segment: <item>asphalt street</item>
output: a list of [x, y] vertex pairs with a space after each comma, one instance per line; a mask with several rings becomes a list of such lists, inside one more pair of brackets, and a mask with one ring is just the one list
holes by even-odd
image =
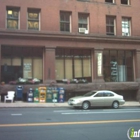
[[[30, 139], [35, 140], [41, 139], [42, 140], [79, 140], [129, 140], [127, 133], [129, 129], [133, 127], [136, 131], [140, 129], [140, 107], [121, 107], [120, 109], [102, 108], [95, 108], [87, 110], [75, 109], [68, 107], [64, 107], [60, 108], [0, 108], [0, 140], [26, 140]], [[139, 137], [132, 139], [140, 139]]]

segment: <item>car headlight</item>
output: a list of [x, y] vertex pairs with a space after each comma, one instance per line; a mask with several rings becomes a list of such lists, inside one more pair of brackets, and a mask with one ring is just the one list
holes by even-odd
[[82, 102], [79, 100], [73, 100], [73, 104], [74, 102], [76, 104]]

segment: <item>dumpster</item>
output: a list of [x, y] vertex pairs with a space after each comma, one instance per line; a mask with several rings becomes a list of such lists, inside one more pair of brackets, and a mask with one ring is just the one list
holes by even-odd
[[64, 102], [65, 100], [65, 92], [64, 88], [60, 87], [58, 89], [58, 102]]
[[27, 93], [27, 102], [33, 102], [34, 100], [33, 101], [34, 97], [34, 92], [32, 88], [31, 87]]
[[52, 102], [56, 103], [57, 101], [58, 103], [58, 91], [56, 87], [52, 87]]
[[52, 94], [52, 88], [51, 87], [47, 87], [47, 97], [46, 102], [52, 102], [53, 97]]
[[45, 87], [40, 87], [38, 88], [39, 92], [39, 102], [41, 103], [45, 103], [46, 101], [46, 92], [47, 88]]
[[39, 101], [39, 91], [37, 87], [34, 91], [34, 100], [33, 98], [34, 102], [38, 103]]
[[17, 99], [23, 100], [23, 86], [20, 86], [20, 85], [16, 87], [16, 99], [19, 100]]

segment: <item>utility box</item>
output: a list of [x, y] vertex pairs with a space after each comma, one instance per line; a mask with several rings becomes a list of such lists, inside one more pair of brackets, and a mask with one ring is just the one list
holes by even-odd
[[38, 103], [39, 101], [39, 91], [37, 87], [34, 91], [34, 102]]
[[23, 86], [20, 86], [20, 85], [16, 87], [16, 99], [18, 100], [20, 100], [18, 99], [23, 100]]
[[65, 100], [65, 92], [64, 88], [60, 87], [58, 89], [58, 102], [64, 102]]
[[47, 97], [46, 102], [52, 102], [53, 97], [52, 94], [53, 96], [52, 92], [52, 88], [51, 87], [47, 87]]
[[38, 88], [39, 92], [39, 102], [41, 103], [45, 103], [46, 101], [46, 92], [47, 88], [45, 87], [40, 87]]
[[58, 91], [56, 87], [53, 87], [52, 90], [52, 102], [56, 103], [57, 101], [58, 103]]
[[32, 88], [31, 87], [27, 93], [27, 102], [33, 102], [34, 100], [34, 92]]

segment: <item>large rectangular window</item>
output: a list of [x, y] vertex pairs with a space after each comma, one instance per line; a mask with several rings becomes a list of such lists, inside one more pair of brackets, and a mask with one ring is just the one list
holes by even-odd
[[60, 31], [69, 32], [71, 32], [71, 12], [60, 12]]
[[107, 82], [121, 82], [132, 81], [134, 80], [133, 73], [133, 51], [117, 50], [104, 50], [103, 55], [103, 67], [104, 71], [103, 71], [104, 76], [104, 80]]
[[10, 29], [19, 29], [19, 8], [13, 8], [7, 7], [7, 28]]
[[56, 79], [57, 81], [61, 81], [63, 79], [70, 79], [68, 80], [77, 79], [85, 79], [91, 82], [91, 55], [90, 50], [86, 50], [72, 49], [56, 49]]
[[2, 55], [1, 72], [1, 78], [5, 83], [9, 83], [9, 82], [13, 81], [17, 82], [19, 78], [23, 78], [27, 79], [27, 80], [36, 78], [42, 81], [43, 77], [43, 62], [42, 58], [43, 52], [42, 48], [37, 48], [27, 47], [29, 48], [21, 47], [2, 46]]
[[40, 22], [40, 15], [39, 17], [40, 13], [39, 15], [40, 11], [41, 10], [35, 9], [28, 9], [28, 30], [39, 30], [40, 24], [39, 20]]
[[115, 17], [113, 16], [106, 16], [106, 35], [115, 35], [116, 33], [116, 28], [115, 21]]
[[131, 25], [130, 22], [131, 21], [130, 18], [122, 18], [122, 36], [130, 36], [130, 28], [131, 30], [130, 25]]

